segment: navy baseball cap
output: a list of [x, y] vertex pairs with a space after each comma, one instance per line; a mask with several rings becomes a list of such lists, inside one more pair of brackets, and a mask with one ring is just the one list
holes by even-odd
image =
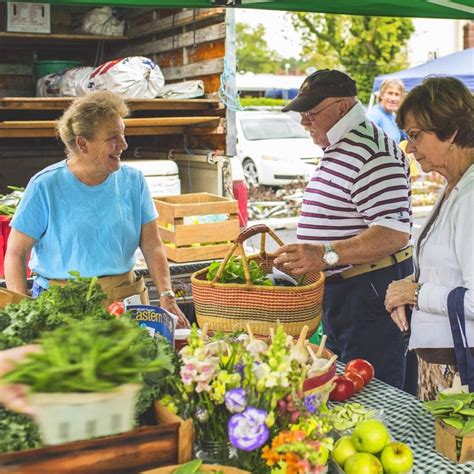
[[331, 97], [353, 97], [357, 95], [357, 89], [355, 81], [346, 74], [336, 70], [323, 69], [315, 72], [308, 76], [304, 81], [297, 96], [288, 104], [282, 109], [283, 113], [291, 110], [299, 112], [305, 112], [310, 110], [325, 99]]

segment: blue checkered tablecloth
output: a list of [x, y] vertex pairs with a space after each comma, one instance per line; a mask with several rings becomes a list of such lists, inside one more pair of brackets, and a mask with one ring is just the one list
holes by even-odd
[[[347, 402], [357, 402], [373, 409], [383, 409], [383, 419], [389, 430], [394, 440], [405, 442], [412, 448], [414, 455], [414, 461], [413, 474], [459, 474], [463, 473], [474, 474], [474, 461], [462, 464], [456, 464], [435, 451], [435, 438], [434, 419], [423, 407], [421, 401], [411, 395], [375, 379], [357, 394], [350, 398]], [[343, 372], [343, 365], [338, 363], [338, 371]]]

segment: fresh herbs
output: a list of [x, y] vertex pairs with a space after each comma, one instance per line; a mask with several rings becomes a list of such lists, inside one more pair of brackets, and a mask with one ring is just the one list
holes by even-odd
[[[222, 274], [219, 280], [219, 283], [239, 283], [244, 284], [246, 283], [244, 270], [241, 259], [231, 257], [226, 265]], [[249, 260], [249, 271], [252, 285], [259, 285], [272, 286], [272, 282], [254, 260]], [[221, 266], [221, 262], [213, 262], [209, 267], [207, 274], [207, 280], [212, 281]]]
[[424, 403], [425, 408], [429, 410], [434, 417], [441, 420], [446, 424], [460, 431], [458, 436], [464, 436], [474, 431], [474, 393], [465, 393], [449, 394], [440, 392], [437, 396], [437, 400], [429, 401]]
[[3, 381], [28, 385], [33, 392], [59, 392], [63, 393], [78, 392], [98, 392], [111, 390], [123, 384], [139, 382], [141, 373], [150, 372], [170, 367], [171, 361], [166, 354], [160, 354], [154, 360], [144, 363], [139, 353], [139, 349], [142, 332], [137, 326], [131, 327], [118, 320], [97, 321], [87, 320], [76, 322], [44, 334], [39, 341], [43, 349], [42, 353], [30, 354], [26, 360], [4, 376]]

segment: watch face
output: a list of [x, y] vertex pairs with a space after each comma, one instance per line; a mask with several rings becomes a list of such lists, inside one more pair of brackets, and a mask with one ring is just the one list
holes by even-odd
[[334, 251], [330, 251], [324, 254], [324, 260], [328, 266], [332, 267], [338, 264], [339, 258], [338, 254]]

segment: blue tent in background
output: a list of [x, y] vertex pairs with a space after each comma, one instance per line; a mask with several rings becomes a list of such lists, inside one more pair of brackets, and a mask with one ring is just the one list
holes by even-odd
[[377, 92], [384, 79], [389, 78], [397, 78], [403, 81], [406, 91], [410, 90], [417, 85], [421, 83], [424, 78], [431, 75], [448, 76], [453, 76], [461, 80], [474, 92], [474, 48], [470, 48], [465, 50], [445, 56], [439, 58], [418, 66], [389, 74], [380, 75], [375, 78], [372, 91]]

